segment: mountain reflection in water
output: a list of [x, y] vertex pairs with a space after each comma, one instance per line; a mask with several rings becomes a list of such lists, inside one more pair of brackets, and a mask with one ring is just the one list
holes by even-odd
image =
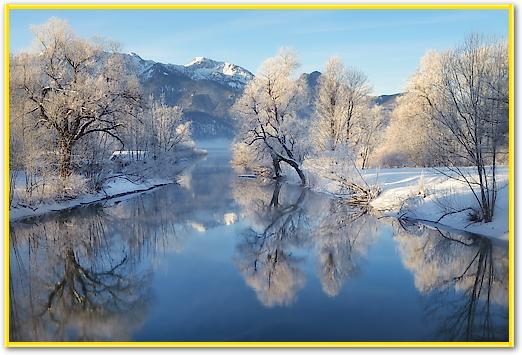
[[336, 199], [286, 184], [272, 183], [264, 185], [252, 180], [237, 178], [228, 165], [228, 152], [217, 150], [179, 177], [179, 182], [116, 204], [88, 206], [10, 225], [10, 341], [469, 341], [506, 341], [508, 334], [507, 290], [508, 270], [507, 243], [478, 236], [441, 230], [435, 228], [378, 218], [370, 212], [355, 209]]

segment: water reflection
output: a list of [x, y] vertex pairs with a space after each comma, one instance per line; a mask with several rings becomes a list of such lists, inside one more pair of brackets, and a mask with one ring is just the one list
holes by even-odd
[[341, 200], [328, 198], [297, 187], [284, 186], [279, 182], [266, 186], [261, 186], [251, 182], [238, 180], [234, 186], [234, 196], [238, 202], [242, 214], [251, 224], [241, 234], [235, 258], [236, 264], [247, 284], [254, 289], [260, 301], [268, 307], [292, 304], [299, 290], [304, 286], [306, 279], [305, 274], [301, 269], [308, 250], [312, 252], [311, 258], [315, 259], [318, 266], [317, 271], [324, 292], [332, 297], [337, 295], [348, 278], [356, 275], [361, 261], [369, 248], [378, 238], [381, 228], [375, 217], [362, 210], [351, 207]]
[[369, 214], [364, 210], [357, 210], [340, 200], [333, 199], [324, 201], [325, 206], [317, 209], [313, 230], [315, 249], [317, 254], [318, 272], [323, 291], [329, 296], [337, 296], [346, 280], [357, 275], [368, 248], [376, 242], [382, 230], [382, 226], [373, 215]]
[[508, 261], [506, 243], [474, 235], [443, 231], [435, 227], [420, 226], [404, 221], [395, 236], [404, 265], [413, 273], [416, 287], [421, 293], [430, 296], [425, 299], [426, 315], [430, 318], [439, 318], [438, 339], [488, 341], [505, 340], [507, 332], [508, 274]]
[[251, 222], [251, 226], [241, 233], [235, 257], [235, 262], [240, 272], [248, 285], [254, 289], [260, 302], [269, 307], [276, 305], [288, 305], [293, 302], [298, 291], [305, 285], [305, 274], [301, 271], [300, 266], [304, 258], [293, 253], [296, 248], [300, 248], [308, 242], [308, 217], [302, 205], [307, 191], [303, 189], [281, 196], [282, 183], [276, 183], [270, 196], [270, 188], [266, 188], [250, 183], [239, 181], [235, 186], [234, 195], [242, 209], [242, 215]]
[[10, 336], [11, 340], [58, 341], [74, 339], [81, 341], [120, 339], [130, 339], [133, 330], [139, 327], [145, 314], [149, 297], [149, 271], [136, 263], [129, 244], [115, 243], [108, 216], [100, 209], [89, 209], [81, 213], [65, 213], [51, 221], [44, 221], [31, 225], [20, 225], [11, 230], [10, 290], [11, 308]]
[[[10, 237], [10, 340], [17, 341], [155, 340], [157, 332], [163, 332], [162, 340], [274, 340], [274, 331], [284, 340], [370, 340], [505, 340], [507, 336], [507, 284], [508, 266], [507, 243], [471, 235], [428, 228], [405, 222], [401, 224], [378, 218], [369, 211], [355, 209], [339, 200], [286, 184], [276, 183], [265, 185], [236, 177], [226, 163], [226, 153], [221, 160], [212, 158], [183, 173], [177, 184], [108, 206], [91, 206], [12, 225]], [[377, 306], [381, 322], [374, 321]], [[273, 311], [278, 313], [278, 323], [274, 323]]]

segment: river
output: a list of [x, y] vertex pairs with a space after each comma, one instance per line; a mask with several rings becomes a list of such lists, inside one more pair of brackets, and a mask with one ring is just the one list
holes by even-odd
[[229, 165], [230, 153], [226, 146], [208, 145], [209, 155], [198, 161], [178, 178], [178, 182], [134, 197], [92, 205], [10, 224], [10, 341], [416, 341], [508, 341], [508, 255], [507, 242], [384, 218], [345, 205], [339, 200], [288, 184], [261, 184], [254, 180], [238, 177]]

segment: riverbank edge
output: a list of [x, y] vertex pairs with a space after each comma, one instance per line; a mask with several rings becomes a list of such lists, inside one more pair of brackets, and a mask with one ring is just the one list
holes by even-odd
[[[500, 165], [497, 169], [499, 190], [498, 188], [496, 213], [492, 222], [477, 222], [471, 223], [468, 217], [466, 207], [476, 207], [473, 195], [466, 185], [429, 168], [373, 168], [362, 171], [362, 178], [371, 186], [377, 186], [381, 190], [380, 194], [369, 202], [368, 207], [386, 217], [399, 218], [404, 217], [444, 226], [456, 230], [502, 240], [509, 240], [508, 219], [509, 209], [508, 182], [508, 167]], [[338, 188], [333, 182], [323, 178], [316, 178], [314, 183], [307, 186], [309, 190], [342, 199], [347, 196], [333, 192]], [[282, 181], [295, 185], [299, 185], [299, 180], [290, 172]], [[244, 174], [238, 176], [244, 178], [252, 178], [256, 175]], [[314, 171], [305, 170], [309, 181]], [[444, 206], [448, 209], [451, 213], [444, 212]]]
[[[508, 242], [509, 231], [501, 231], [495, 230], [489, 233], [482, 228], [486, 224], [479, 222], [474, 225], [463, 226], [457, 222], [458, 223], [451, 223], [447, 224], [423, 218], [418, 218], [415, 213], [401, 213], [398, 211], [391, 209], [384, 211], [375, 208], [370, 201], [369, 207], [377, 213], [381, 214], [382, 217], [391, 218], [398, 220], [404, 219], [430, 227], [439, 227], [444, 230], [474, 234], [482, 237]], [[333, 198], [341, 199], [342, 200], [345, 196], [322, 190], [317, 190], [309, 188], [312, 192], [323, 194]]]
[[[67, 200], [49, 203], [43, 203], [35, 208], [27, 207], [10, 207], [8, 212], [9, 222], [22, 222], [27, 219], [68, 210], [92, 204], [119, 198], [147, 192], [166, 185], [177, 183], [177, 179], [167, 178], [149, 178], [137, 183], [132, 182], [127, 176], [118, 177], [119, 183], [115, 180], [100, 192], [86, 194]], [[185, 157], [178, 162], [177, 176], [194, 164], [200, 159], [208, 155], [208, 150], [197, 148], [192, 151], [191, 157]]]
[[149, 192], [160, 187], [176, 183], [176, 181], [167, 179], [151, 179], [139, 184], [127, 183], [128, 189], [122, 190], [112, 193], [100, 192], [92, 194], [86, 194], [70, 200], [62, 201], [49, 204], [43, 204], [34, 209], [27, 207], [17, 207], [9, 209], [9, 222], [23, 222], [24, 220], [45, 215], [69, 210], [88, 205], [102, 202], [124, 197], [134, 197], [131, 195], [137, 195], [142, 193]]

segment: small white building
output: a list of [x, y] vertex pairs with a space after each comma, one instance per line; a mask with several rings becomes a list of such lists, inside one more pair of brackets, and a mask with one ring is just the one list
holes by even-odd
[[118, 150], [113, 152], [110, 158], [111, 161], [126, 162], [137, 161], [144, 160], [148, 155], [148, 151], [142, 150]]

